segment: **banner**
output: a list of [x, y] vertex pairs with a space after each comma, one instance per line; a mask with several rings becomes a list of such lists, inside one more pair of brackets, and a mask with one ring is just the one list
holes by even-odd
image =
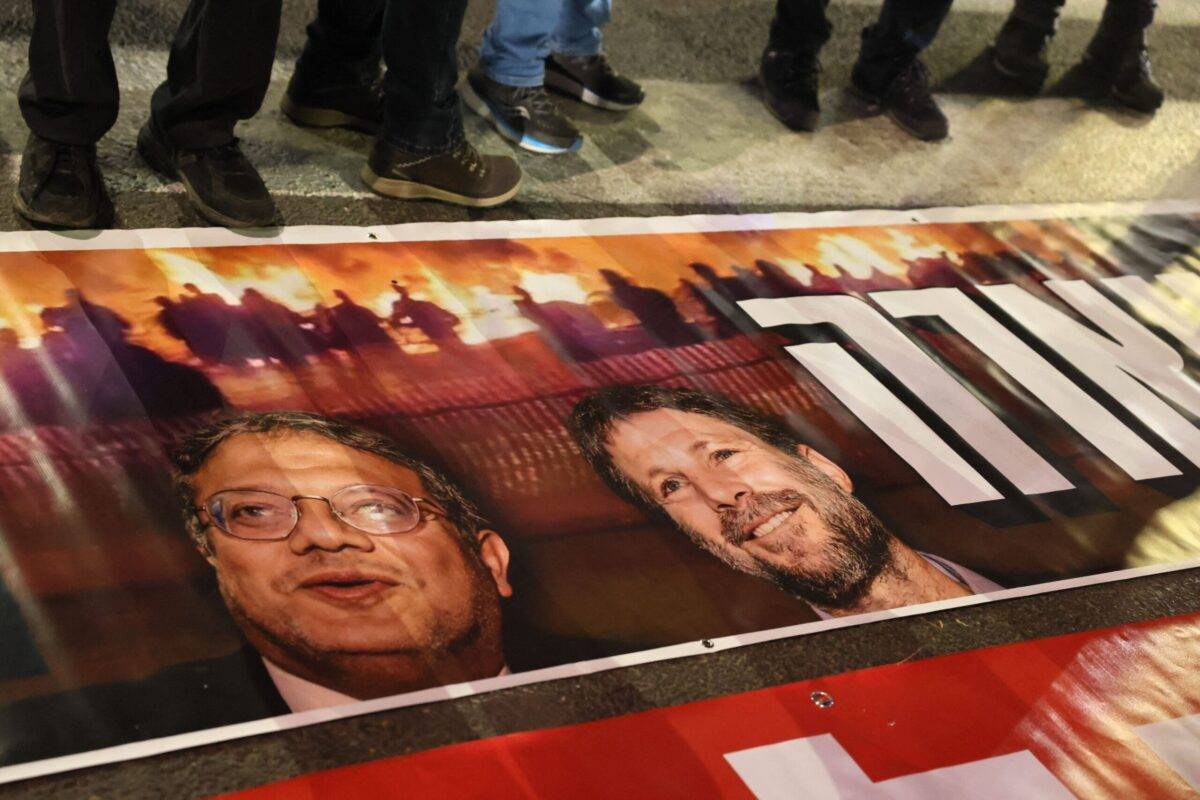
[[728, 798], [732, 800], [954, 798], [977, 800], [1024, 798], [1185, 798], [1200, 792], [1200, 683], [1194, 666], [1200, 658], [1200, 616], [1190, 615], [880, 667], [591, 723], [493, 738], [316, 773], [225, 796], [230, 800], [308, 800], [322, 797], [551, 799], [631, 797], [680, 798]]
[[106, 232], [89, 239], [33, 232], [0, 235], [0, 623], [7, 652], [0, 666], [0, 782], [367, 712], [908, 614], [1198, 565], [1200, 204], [1164, 203], [1149, 207], [1026, 208], [288, 229], [258, 239], [220, 230]]

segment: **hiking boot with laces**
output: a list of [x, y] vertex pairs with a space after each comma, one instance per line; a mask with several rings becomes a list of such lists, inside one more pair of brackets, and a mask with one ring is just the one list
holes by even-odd
[[469, 108], [491, 123], [502, 136], [514, 142], [522, 148], [536, 153], [555, 154], [576, 151], [582, 144], [582, 135], [562, 114], [543, 86], [525, 87], [512, 87], [493, 80], [477, 69], [470, 72], [460, 88], [462, 99]]
[[762, 87], [764, 103], [773, 115], [789, 128], [796, 131], [814, 131], [818, 124], [820, 115], [819, 96], [819, 67], [815, 58], [788, 51], [767, 49], [762, 56], [758, 77]]
[[1165, 98], [1164, 91], [1154, 78], [1148, 51], [1141, 36], [1123, 47], [1111, 45], [1098, 37], [1089, 47], [1083, 61], [1084, 65], [1116, 102], [1132, 110], [1145, 114], [1154, 114], [1162, 105]]
[[14, 208], [26, 220], [39, 227], [74, 229], [109, 228], [113, 219], [113, 207], [97, 165], [95, 147], [63, 144], [41, 138], [31, 133], [25, 145], [17, 186], [13, 196]]
[[851, 81], [852, 92], [865, 101], [876, 111], [885, 112], [900, 127], [918, 139], [925, 141], [941, 140], [948, 136], [948, 121], [932, 97], [927, 68], [918, 60], [914, 60], [905, 70], [895, 77], [882, 93], [873, 93], [866, 83], [859, 65], [853, 71]]
[[376, 134], [382, 125], [384, 104], [384, 77], [376, 64], [349, 70], [343, 78], [331, 81], [323, 74], [311, 69], [303, 69], [301, 60], [291, 78], [281, 102], [281, 110], [295, 124], [305, 127], [326, 128], [340, 127]]
[[362, 173], [362, 179], [372, 191], [385, 196], [400, 199], [432, 199], [470, 207], [493, 207], [508, 201], [516, 194], [521, 180], [521, 171], [515, 160], [509, 157], [482, 155], [465, 139], [449, 151], [435, 154], [420, 154], [411, 152], [381, 139], [377, 139]]
[[243, 154], [237, 140], [216, 147], [193, 149], [175, 148], [152, 118], [139, 131], [137, 146], [139, 154], [156, 172], [169, 179], [179, 181], [193, 205], [205, 219], [217, 225], [233, 228], [267, 227], [276, 224], [277, 212], [274, 203], [258, 172]]
[[584, 56], [575, 56], [563, 54], [550, 54], [545, 61], [545, 86], [591, 106], [608, 110], [623, 111], [632, 109], [644, 100], [644, 92], [639, 84], [615, 72], [603, 53]]
[[992, 48], [992, 62], [997, 72], [1015, 82], [1022, 88], [1031, 93], [1039, 92], [1045, 81], [1050, 69], [1046, 56], [1046, 51], [1052, 32], [1015, 17], [1010, 17], [1000, 31]]

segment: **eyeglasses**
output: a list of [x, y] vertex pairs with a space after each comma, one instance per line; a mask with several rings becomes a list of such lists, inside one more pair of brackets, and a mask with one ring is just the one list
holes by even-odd
[[270, 492], [253, 490], [225, 490], [212, 495], [203, 506], [213, 524], [226, 534], [239, 539], [258, 541], [278, 541], [287, 539], [296, 528], [302, 513], [296, 502], [303, 499], [325, 501], [337, 519], [354, 528], [371, 535], [389, 535], [409, 532], [415, 529], [430, 512], [422, 512], [420, 504], [424, 504], [438, 516], [447, 516], [442, 509], [427, 499], [415, 497], [394, 488], [370, 485], [351, 485], [341, 489], [329, 497], [306, 495], [285, 496]]

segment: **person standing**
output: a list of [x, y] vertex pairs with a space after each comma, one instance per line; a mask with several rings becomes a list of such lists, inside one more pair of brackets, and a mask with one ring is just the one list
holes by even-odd
[[[359, 128], [377, 136], [361, 178], [377, 194], [400, 199], [434, 199], [465, 206], [486, 207], [502, 204], [516, 195], [522, 172], [511, 157], [483, 156], [465, 138], [459, 101], [455, 88], [458, 74], [455, 51], [468, 0], [319, 0], [316, 19], [307, 27], [308, 38], [282, 101], [283, 112], [299, 126]], [[386, 74], [381, 71], [380, 58], [386, 66]]]
[[547, 87], [591, 106], [614, 111], [630, 110], [642, 102], [644, 94], [639, 85], [615, 72], [602, 51], [602, 28], [611, 19], [611, 0], [498, 0], [494, 18], [484, 35], [479, 60], [460, 89], [465, 104], [492, 124], [501, 135], [529, 151], [540, 153], [575, 152], [583, 143], [579, 130], [567, 119], [546, 92]]
[[[948, 122], [931, 95], [928, 72], [918, 56], [933, 40], [950, 9], [952, 0], [885, 0], [877, 21], [862, 31], [861, 49], [851, 77], [851, 91], [873, 109], [886, 113], [905, 131], [922, 140], [941, 140], [948, 135]], [[833, 33], [826, 12], [829, 0], [778, 0], [759, 74], [766, 106], [788, 128], [798, 131], [814, 131], [819, 121], [819, 51]]]
[[[152, 95], [149, 118], [138, 135], [138, 150], [156, 171], [182, 183], [190, 201], [207, 221], [231, 227], [264, 226], [275, 222], [276, 208], [257, 171], [243, 154], [234, 133], [235, 124], [256, 114], [268, 86], [281, 14], [281, 0], [191, 0], [171, 46], [166, 79]], [[96, 161], [96, 143], [110, 130], [117, 117], [119, 101], [118, 82], [108, 37], [117, 0], [33, 0], [34, 23], [29, 46], [28, 70], [18, 89], [19, 108], [30, 132], [24, 150], [14, 201], [15, 211], [35, 226], [65, 228], [104, 228], [113, 224], [113, 206]]]
[[[1146, 40], [1146, 32], [1152, 23], [1156, 9], [1156, 0], [1108, 0], [1101, 20], [1083, 58], [1083, 66], [1104, 93], [1126, 107], [1145, 114], [1153, 114], [1163, 103], [1165, 95], [1153, 76]], [[1017, 0], [993, 47], [993, 64], [1001, 74], [1014, 80], [1031, 92], [1039, 91], [1049, 72], [1046, 50], [1056, 30], [1058, 18], [1066, 0]]]

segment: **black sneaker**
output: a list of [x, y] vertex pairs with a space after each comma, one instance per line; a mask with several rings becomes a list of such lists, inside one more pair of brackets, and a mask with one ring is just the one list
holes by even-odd
[[477, 69], [471, 71], [460, 87], [460, 94], [465, 104], [476, 113], [491, 122], [500, 134], [522, 148], [536, 153], [555, 154], [577, 151], [582, 145], [582, 134], [562, 114], [543, 86], [529, 87], [511, 87], [493, 80]]
[[24, 148], [19, 177], [13, 200], [16, 212], [34, 225], [41, 227], [72, 229], [108, 228], [114, 219], [113, 207], [97, 165], [95, 147], [62, 144], [43, 139], [31, 133]]
[[281, 110], [293, 123], [304, 127], [327, 128], [341, 127], [376, 134], [382, 125], [384, 104], [383, 76], [377, 68], [363, 71], [355, 80], [334, 84], [322, 83], [319, 76], [307, 75], [298, 67], [292, 76], [281, 102]]
[[1053, 33], [1011, 16], [1000, 31], [992, 48], [992, 63], [997, 72], [1016, 83], [1030, 93], [1037, 93], [1045, 82], [1050, 67], [1046, 57], [1046, 50]]
[[788, 51], [767, 49], [762, 56], [758, 77], [762, 87], [764, 104], [772, 114], [791, 130], [800, 131], [814, 131], [818, 124], [820, 115], [819, 96], [819, 67], [815, 58]]
[[500, 205], [515, 196], [521, 180], [521, 170], [513, 158], [498, 156], [483, 156], [465, 139], [449, 152], [430, 155], [414, 154], [378, 138], [362, 173], [362, 179], [370, 189], [384, 196], [400, 199], [433, 199], [470, 207], [490, 207]]
[[897, 76], [881, 94], [873, 94], [862, 79], [860, 70], [857, 64], [852, 74], [851, 83], [852, 92], [865, 101], [875, 110], [886, 112], [897, 125], [918, 139], [925, 141], [944, 140], [948, 135], [948, 121], [932, 97], [927, 69], [920, 60], [914, 60], [904, 71]]
[[204, 218], [217, 225], [233, 228], [267, 227], [276, 224], [277, 213], [273, 200], [258, 173], [242, 152], [236, 139], [222, 146], [200, 149], [175, 149], [151, 119], [139, 131], [137, 149], [142, 158], [157, 172], [167, 178], [181, 182], [191, 202]]
[[589, 105], [603, 109], [620, 111], [629, 110], [640, 104], [644, 98], [644, 91], [637, 83], [620, 75], [612, 68], [604, 54], [585, 56], [571, 56], [563, 54], [551, 54], [545, 61], [545, 86]]
[[1084, 65], [1105, 88], [1116, 102], [1134, 111], [1145, 114], [1154, 114], [1162, 105], [1165, 99], [1164, 91], [1154, 78], [1148, 52], [1140, 41], [1123, 53], [1103, 50], [1095, 43], [1090, 47], [1083, 61]]

